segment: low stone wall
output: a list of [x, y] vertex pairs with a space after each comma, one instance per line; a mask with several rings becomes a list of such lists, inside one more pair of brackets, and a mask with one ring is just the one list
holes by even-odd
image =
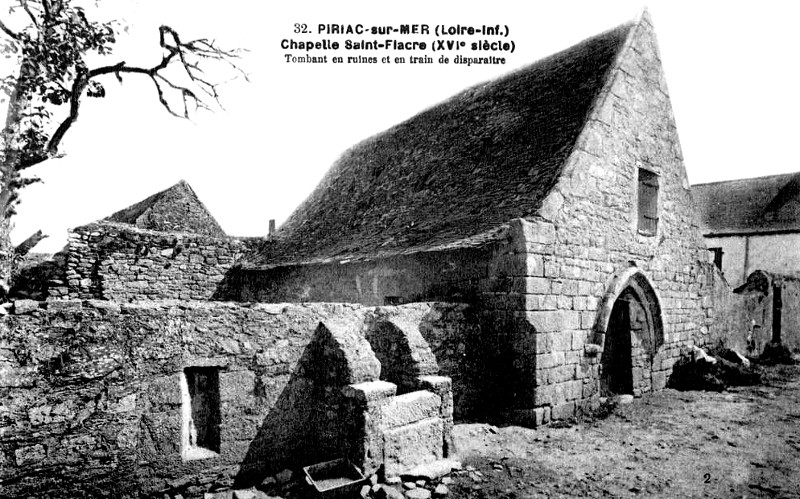
[[208, 300], [213, 296], [226, 273], [256, 240], [250, 239], [222, 238], [186, 233], [168, 233], [144, 230], [121, 224], [104, 222], [83, 226], [70, 231], [63, 286], [51, 286], [50, 295], [75, 299], [106, 299], [124, 302], [147, 299]]
[[[285, 467], [305, 465], [333, 457], [331, 448], [320, 444], [338, 410], [324, 411], [315, 401], [325, 400], [325, 387], [315, 380], [328, 375], [320, 371], [312, 341], [321, 322], [348, 321], [363, 335], [380, 314], [413, 321], [428, 316], [439, 318], [417, 327], [443, 337], [447, 333], [436, 330], [444, 319], [457, 321], [459, 305], [415, 304], [405, 313], [402, 306], [371, 309], [356, 305], [328, 304], [243, 304], [197, 302], [157, 301], [118, 305], [112, 302], [63, 300], [43, 302], [25, 300], [17, 301], [0, 329], [0, 386], [5, 396], [0, 402], [0, 488], [10, 497], [63, 497], [64, 490], [71, 490], [71, 497], [135, 497], [140, 493], [199, 495], [213, 485], [246, 484]], [[447, 422], [452, 407], [449, 403], [440, 416]], [[187, 414], [191, 414], [196, 428], [187, 428]], [[460, 331], [460, 326], [448, 325], [448, 331]], [[202, 388], [219, 394], [198, 394]]]

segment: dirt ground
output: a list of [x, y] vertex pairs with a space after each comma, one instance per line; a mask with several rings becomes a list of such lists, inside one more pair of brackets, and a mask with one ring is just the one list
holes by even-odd
[[454, 474], [448, 498], [508, 498], [639, 497], [800, 498], [800, 365], [766, 367], [761, 385], [733, 388], [721, 393], [666, 390], [637, 399], [632, 403], [618, 406], [604, 419], [579, 422], [569, 427], [529, 429], [512, 426], [500, 428], [483, 424], [458, 424], [455, 430], [456, 444], [465, 469]]

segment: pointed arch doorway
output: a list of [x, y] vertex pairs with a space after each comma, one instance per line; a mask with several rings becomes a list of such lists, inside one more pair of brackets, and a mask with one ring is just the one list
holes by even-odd
[[614, 280], [604, 299], [596, 331], [600, 336], [599, 343], [603, 346], [599, 378], [601, 396], [610, 396], [622, 394], [633, 394], [642, 383], [641, 376], [644, 375], [645, 359], [652, 360], [657, 350], [663, 343], [663, 326], [660, 301], [648, 278], [635, 267], [624, 272]]

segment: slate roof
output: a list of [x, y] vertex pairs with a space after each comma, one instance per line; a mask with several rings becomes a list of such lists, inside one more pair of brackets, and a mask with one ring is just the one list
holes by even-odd
[[514, 218], [533, 215], [554, 185], [634, 23], [627, 23], [493, 81], [474, 86], [390, 129], [364, 141], [347, 151], [332, 167], [312, 194], [289, 218], [264, 249], [246, 262], [244, 267], [269, 267], [282, 264], [365, 258], [438, 249], [480, 245], [497, 237], [501, 226]]
[[699, 213], [701, 228], [705, 235], [729, 235], [795, 231], [800, 231], [800, 172], [795, 173], [692, 185], [692, 194]]
[[137, 203], [113, 214], [102, 220], [132, 225], [138, 228], [166, 232], [186, 232], [221, 237], [226, 237], [225, 233], [197, 196], [193, 189], [184, 179], [176, 184]]

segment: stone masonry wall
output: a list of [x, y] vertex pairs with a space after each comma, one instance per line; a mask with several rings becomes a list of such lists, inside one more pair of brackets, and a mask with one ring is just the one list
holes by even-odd
[[[376, 313], [413, 321], [429, 316], [418, 327], [441, 337], [447, 334], [438, 330], [443, 319], [469, 321], [457, 312], [459, 305], [415, 304], [407, 315], [400, 306], [370, 309], [355, 305], [329, 304], [260, 304], [252, 305], [182, 301], [154, 301], [120, 305], [112, 302], [61, 300], [42, 302], [19, 300], [0, 327], [0, 487], [8, 497], [63, 497], [63, 491], [71, 490], [71, 497], [138, 497], [138, 493], [200, 495], [212, 485], [227, 486], [235, 482], [243, 484], [288, 466], [306, 465], [334, 456], [321, 454], [321, 438], [340, 421], [327, 421], [331, 414], [316, 404], [327, 385], [318, 383], [320, 372], [311, 342], [320, 323], [349, 321], [354, 329], [372, 327]], [[219, 396], [219, 449], [204, 459], [182, 459], [185, 436], [181, 380], [186, 367], [209, 370], [218, 374]], [[450, 331], [460, 327], [450, 323]]]
[[123, 302], [147, 299], [209, 300], [217, 291], [217, 287], [236, 260], [248, 251], [250, 239], [220, 238], [193, 234], [156, 232], [113, 223], [96, 223], [74, 229], [69, 234], [68, 254], [63, 286], [50, 287], [50, 296], [84, 299], [105, 299]]
[[[502, 293], [495, 296], [497, 316], [506, 302], [507, 322], [518, 322], [512, 348], [517, 372], [536, 378], [517, 400], [519, 415], [530, 419], [534, 424], [568, 417], [585, 407], [598, 404], [601, 363], [604, 306], [611, 307], [615, 297], [608, 294], [619, 277], [637, 269], [648, 279], [660, 301], [663, 320], [663, 341], [654, 356], [637, 356], [633, 364], [634, 394], [663, 388], [683, 347], [693, 344], [704, 345], [714, 312], [705, 300], [709, 267], [705, 247], [698, 229], [667, 90], [649, 18], [645, 15], [626, 47], [583, 132], [555, 189], [546, 197], [537, 217], [516, 224], [515, 245], [497, 264], [513, 273], [499, 274], [495, 286], [499, 288], [513, 282], [516, 294], [510, 303]], [[644, 235], [637, 231], [637, 169], [645, 168], [658, 174], [658, 227], [656, 235]]]
[[466, 248], [446, 251], [424, 252], [360, 261], [331, 262], [316, 264], [286, 266], [262, 270], [233, 268], [216, 298], [224, 300], [270, 302], [280, 301], [299, 302], [331, 301], [357, 303], [368, 305], [383, 305], [393, 300], [397, 303], [406, 303], [435, 300], [446, 297], [446, 301], [469, 302], [477, 295], [478, 283], [488, 275], [487, 263], [491, 251], [484, 248]]
[[[472, 304], [459, 310], [425, 312], [426, 319], [423, 324], [436, 324], [436, 327], [421, 326], [421, 333], [434, 352], [442, 375], [452, 377], [455, 419], [483, 419], [497, 415], [498, 407], [516, 397], [516, 385], [520, 381], [510, 367], [510, 334], [517, 325], [500, 321], [485, 299], [490, 285], [490, 276], [497, 272], [498, 248], [505, 247], [508, 236], [504, 231], [499, 241], [482, 247], [436, 252], [422, 252], [367, 261], [337, 262], [281, 267], [267, 270], [233, 269], [220, 287], [219, 299], [266, 302], [275, 301], [305, 302], [310, 301], [330, 301], [382, 305], [390, 298], [414, 308], [414, 302], [437, 300]], [[506, 308], [513, 298], [503, 294], [497, 297], [492, 293], [491, 300], [500, 300]], [[450, 314], [470, 316], [470, 322], [451, 322]], [[522, 277], [515, 284], [525, 283]]]

